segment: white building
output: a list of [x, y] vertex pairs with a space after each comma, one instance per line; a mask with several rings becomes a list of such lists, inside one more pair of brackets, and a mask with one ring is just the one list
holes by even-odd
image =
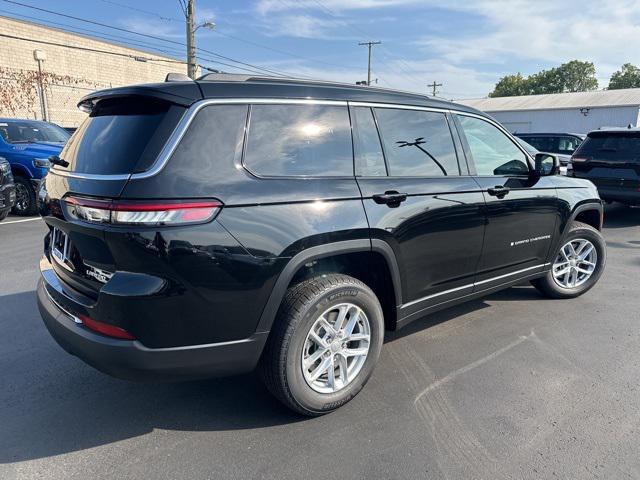
[[553, 94], [459, 100], [458, 103], [474, 107], [491, 115], [512, 132], [527, 133], [585, 133], [603, 127], [626, 127], [630, 124], [634, 126], [640, 126], [640, 88], [629, 89]]

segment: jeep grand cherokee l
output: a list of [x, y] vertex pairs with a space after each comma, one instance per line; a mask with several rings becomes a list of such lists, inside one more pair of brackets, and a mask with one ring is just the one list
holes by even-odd
[[127, 379], [183, 379], [247, 372], [258, 367], [269, 390], [293, 410], [311, 416], [332, 411], [355, 397], [370, 377], [382, 348], [384, 330], [400, 328], [428, 313], [529, 280], [546, 295], [557, 298], [576, 297], [593, 287], [604, 269], [606, 252], [601, 235], [602, 205], [591, 182], [558, 176], [558, 159], [548, 155], [529, 156], [503, 127], [477, 110], [419, 95], [349, 85], [281, 79], [207, 75], [197, 81], [177, 81], [104, 90], [86, 96], [79, 106], [90, 114], [60, 154], [61, 161], [52, 167], [41, 192], [41, 213], [48, 226], [37, 296], [45, 326], [63, 348], [104, 372]]

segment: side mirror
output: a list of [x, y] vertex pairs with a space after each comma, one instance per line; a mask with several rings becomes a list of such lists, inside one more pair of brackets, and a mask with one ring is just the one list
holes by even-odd
[[535, 167], [534, 171], [537, 176], [545, 176], [558, 175], [560, 172], [560, 163], [559, 158], [555, 155], [544, 153], [537, 153], [535, 156]]

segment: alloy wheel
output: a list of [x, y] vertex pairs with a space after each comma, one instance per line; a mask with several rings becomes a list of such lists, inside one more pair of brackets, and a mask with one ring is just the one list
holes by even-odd
[[589, 240], [583, 239], [573, 239], [565, 244], [561, 249], [553, 264], [552, 271], [555, 282], [562, 288], [575, 288], [585, 283], [593, 274], [597, 265], [597, 252], [595, 246]]
[[314, 391], [321, 393], [334, 393], [344, 388], [354, 380], [365, 364], [369, 350], [371, 335], [371, 330], [368, 318], [364, 311], [356, 305], [351, 303], [342, 303], [328, 309], [318, 317], [312, 326], [305, 340], [302, 353], [301, 364], [305, 380]]

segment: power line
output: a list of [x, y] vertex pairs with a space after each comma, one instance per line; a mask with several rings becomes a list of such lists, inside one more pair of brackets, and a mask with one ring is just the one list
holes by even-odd
[[146, 10], [141, 9], [133, 6], [121, 3], [111, 0], [101, 0], [102, 2], [113, 5], [117, 6], [141, 13], [144, 13], [158, 18], [162, 20], [167, 21], [182, 22], [182, 20], [170, 17], [165, 17], [157, 13]]
[[184, 61], [147, 57], [110, 51], [78, 46], [65, 44], [43, 40], [39, 40], [23, 37], [0, 33], [0, 37], [31, 42], [45, 45], [56, 46], [77, 50], [113, 55], [114, 56], [127, 57], [139, 61], [147, 62], [145, 61], [186, 64]]
[[[147, 48], [170, 55], [182, 56], [183, 52], [171, 47], [159, 47], [153, 44], [140, 40], [134, 40], [128, 37], [80, 27], [28, 15], [20, 14], [1, 9], [0, 12], [16, 17], [29, 20], [36, 24], [48, 27], [54, 27], [66, 32], [71, 32], [86, 36], [89, 38], [100, 38], [111, 42], [115, 42], [126, 47]], [[90, 37], [83, 32], [91, 33]]]
[[[411, 70], [411, 66], [401, 58], [393, 54], [383, 46], [381, 48], [383, 56], [384, 56], [392, 61], [394, 56], [398, 62], [405, 65], [408, 69], [403, 68], [401, 65], [397, 65], [397, 68], [405, 73], [406, 75], [411, 77], [421, 84], [423, 80], [418, 79]], [[326, 15], [339, 19], [339, 15], [327, 7], [318, 0], [311, 0], [324, 11]], [[363, 30], [347, 22], [343, 22], [346, 27], [359, 34], [371, 37], [371, 35]], [[388, 66], [390, 65], [385, 62], [382, 63]], [[278, 0], [285, 5], [283, 0]]]
[[[49, 10], [13, 0], [2, 0], [4, 2], [44, 12], [50, 14], [60, 16], [87, 23], [123, 32], [153, 39], [185, 47], [185, 44], [177, 41], [171, 40], [153, 35], [137, 32], [123, 28], [114, 26], [99, 22]], [[278, 71], [264, 67], [254, 65], [231, 58], [210, 50], [202, 49], [199, 50], [219, 58], [235, 63], [256, 69], [261, 71], [280, 76], [297, 76], [294, 74], [282, 71]], [[298, 76], [303, 77], [303, 75], [296, 75]]]

